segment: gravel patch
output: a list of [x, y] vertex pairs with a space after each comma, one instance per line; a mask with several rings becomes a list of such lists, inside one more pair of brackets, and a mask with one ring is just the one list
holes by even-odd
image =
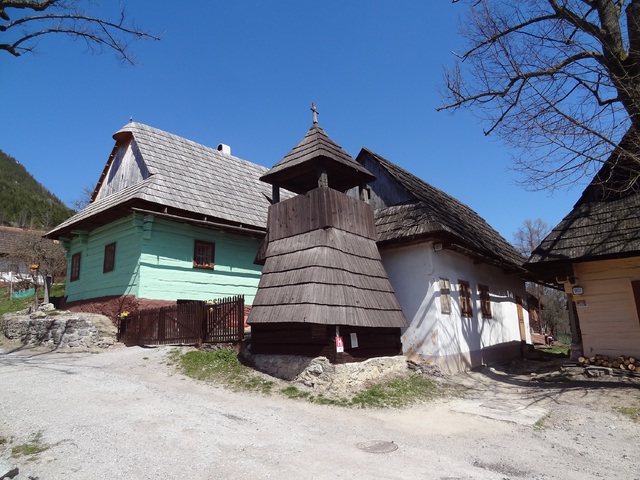
[[[21, 349], [11, 352], [6, 343], [0, 357], [0, 437], [8, 440], [0, 446], [0, 458], [11, 458], [11, 447], [27, 442], [38, 434], [49, 449], [33, 457], [12, 459], [24, 471], [41, 479], [96, 479], [218, 478], [383, 479], [586, 479], [597, 478], [640, 479], [637, 456], [640, 425], [615, 412], [614, 406], [640, 404], [638, 385], [621, 381], [547, 382], [533, 381], [530, 374], [495, 368], [449, 377], [468, 393], [464, 398], [447, 398], [401, 410], [365, 410], [320, 406], [282, 397], [230, 392], [223, 388], [184, 377], [167, 364], [170, 348], [112, 347], [102, 353], [63, 353]], [[539, 409], [536, 422], [518, 422], [460, 410], [464, 401], [499, 411], [502, 404], [513, 415]]]

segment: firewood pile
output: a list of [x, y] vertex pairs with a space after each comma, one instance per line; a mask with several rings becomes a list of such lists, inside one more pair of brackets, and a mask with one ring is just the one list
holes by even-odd
[[628, 356], [610, 357], [606, 355], [596, 354], [595, 356], [589, 357], [584, 357], [582, 356], [578, 358], [578, 362], [584, 366], [595, 366], [609, 368], [619, 370], [632, 372], [640, 374], [640, 359], [633, 356]]

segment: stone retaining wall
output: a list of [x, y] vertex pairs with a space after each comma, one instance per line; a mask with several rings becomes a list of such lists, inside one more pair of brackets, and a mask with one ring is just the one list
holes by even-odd
[[402, 356], [372, 358], [362, 362], [342, 364], [333, 364], [325, 357], [319, 357], [313, 358], [289, 355], [253, 355], [244, 349], [241, 353], [241, 358], [255, 369], [277, 378], [294, 382], [308, 388], [337, 395], [341, 395], [364, 388], [374, 382], [378, 382], [382, 379], [407, 372], [408, 368], [406, 357]]
[[9, 340], [18, 340], [28, 346], [46, 346], [58, 348], [75, 348], [82, 347], [89, 348], [94, 347], [105, 348], [114, 344], [117, 331], [110, 319], [102, 315], [93, 314], [55, 311], [48, 314], [41, 311], [30, 314], [26, 312], [9, 313], [2, 316], [0, 320], [0, 330]]

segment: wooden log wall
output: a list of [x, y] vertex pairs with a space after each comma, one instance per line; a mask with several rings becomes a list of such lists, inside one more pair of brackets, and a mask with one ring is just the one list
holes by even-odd
[[[347, 363], [363, 361], [370, 358], [384, 356], [394, 356], [402, 353], [401, 336], [400, 328], [377, 328], [340, 325], [340, 331], [344, 344], [344, 352], [336, 353], [335, 335], [336, 329], [335, 325], [326, 325], [306, 323], [269, 323], [252, 325], [251, 353], [258, 354], [296, 355], [310, 357], [325, 356], [333, 363]], [[355, 333], [357, 338], [358, 346], [354, 347], [351, 341], [351, 333]]]
[[372, 207], [368, 204], [337, 191], [329, 188], [317, 188], [304, 195], [299, 195], [290, 199], [271, 205], [269, 209], [269, 242], [318, 229], [333, 227], [372, 239], [377, 239]]

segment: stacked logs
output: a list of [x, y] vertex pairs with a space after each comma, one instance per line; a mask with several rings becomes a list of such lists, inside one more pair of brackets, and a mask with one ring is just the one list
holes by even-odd
[[578, 362], [585, 366], [591, 365], [630, 371], [638, 371], [640, 374], [640, 359], [633, 356], [620, 356], [615, 358], [604, 355], [597, 354], [592, 357], [584, 357], [582, 356], [578, 358]]

